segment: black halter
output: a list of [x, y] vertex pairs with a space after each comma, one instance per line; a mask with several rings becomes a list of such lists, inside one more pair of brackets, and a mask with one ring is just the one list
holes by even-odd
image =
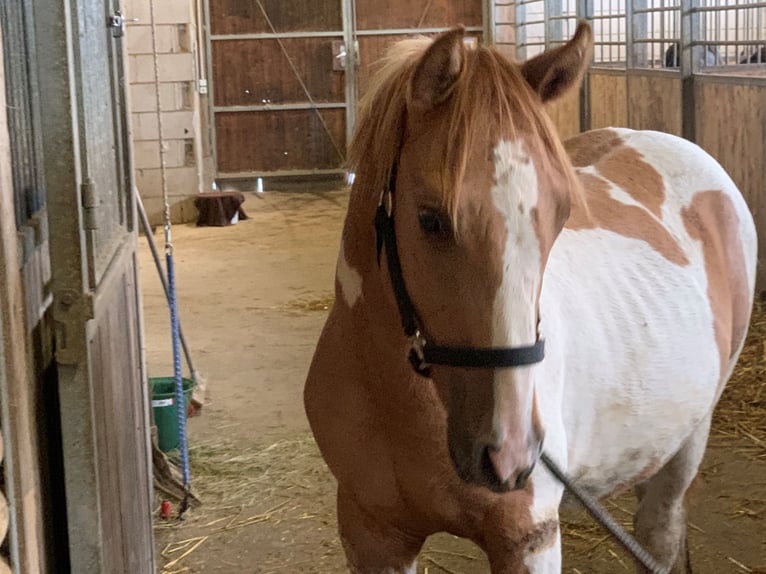
[[422, 333], [421, 325], [412, 301], [407, 291], [402, 272], [396, 241], [393, 207], [393, 197], [396, 170], [394, 167], [387, 187], [376, 213], [375, 223], [377, 239], [377, 250], [379, 264], [381, 251], [385, 245], [388, 268], [404, 332], [410, 341], [409, 360], [416, 372], [425, 377], [430, 377], [430, 365], [440, 365], [467, 368], [509, 368], [527, 366], [541, 362], [544, 357], [544, 340], [538, 336], [534, 345], [506, 348], [483, 348], [444, 346], [429, 343]]

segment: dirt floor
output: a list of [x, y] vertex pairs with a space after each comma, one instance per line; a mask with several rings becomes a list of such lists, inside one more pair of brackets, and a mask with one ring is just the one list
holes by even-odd
[[[200, 415], [189, 420], [193, 483], [204, 505], [189, 512], [183, 522], [155, 520], [158, 560], [163, 573], [340, 573], [345, 571], [334, 518], [335, 486], [311, 438], [302, 404], [302, 387], [313, 349], [331, 301], [336, 257], [348, 192], [248, 194], [245, 208], [251, 219], [226, 228], [174, 227], [174, 236], [181, 321], [197, 367], [208, 382], [208, 401]], [[753, 340], [748, 348], [752, 358], [724, 395], [726, 412], [719, 415], [703, 467], [703, 481], [690, 498], [690, 537], [692, 558], [697, 574], [766, 572], [766, 397], [761, 376], [766, 372], [763, 341]], [[634, 571], [629, 560], [584, 513], [570, 512], [564, 516], [564, 573], [602, 574]], [[142, 237], [140, 255], [150, 376], [172, 374], [168, 311], [148, 249]], [[448, 535], [433, 536], [420, 556], [418, 573], [471, 574], [489, 572], [483, 553], [470, 543]], [[606, 503], [616, 518], [630, 525], [633, 502], [631, 495]]]

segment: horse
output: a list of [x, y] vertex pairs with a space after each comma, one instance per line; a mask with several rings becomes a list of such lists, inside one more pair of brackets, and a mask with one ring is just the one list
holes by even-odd
[[304, 407], [321, 456], [337, 482], [337, 522], [348, 569], [356, 574], [413, 573], [425, 538], [441, 531], [474, 541], [488, 556], [492, 573], [559, 573], [562, 565], [559, 513], [564, 488], [538, 459], [542, 452], [586, 492], [599, 499], [633, 487], [639, 500], [634, 527], [636, 539], [662, 566], [685, 573], [688, 561], [684, 496], [696, 475], [706, 447], [712, 413], [742, 349], [751, 316], [757, 255], [755, 225], [744, 199], [722, 167], [697, 145], [669, 134], [613, 128], [588, 131], [562, 143], [544, 108], [577, 88], [591, 60], [593, 37], [590, 26], [582, 21], [567, 43], [518, 64], [490, 46], [465, 47], [462, 25], [431, 39], [408, 39], [390, 49], [362, 99], [348, 160], [356, 173], [338, 251], [334, 302], [317, 342], [304, 387]]
[[[706, 66], [717, 66], [722, 64], [722, 59], [717, 47], [712, 45], [696, 46], [692, 48], [698, 63], [698, 67], [702, 68]], [[664, 55], [664, 67], [669, 68], [678, 68], [680, 65], [680, 43], [676, 42], [668, 47]]]
[[758, 48], [754, 48], [750, 56], [746, 56], [744, 50], [740, 54], [740, 59], [739, 64], [758, 63], [766, 63], [766, 45], [763, 45]]

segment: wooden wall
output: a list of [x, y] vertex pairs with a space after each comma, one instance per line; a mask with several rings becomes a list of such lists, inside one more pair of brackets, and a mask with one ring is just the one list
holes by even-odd
[[[698, 76], [695, 83], [696, 142], [720, 162], [744, 195], [753, 214], [759, 235], [759, 262], [766, 256], [766, 175], [766, 80], [759, 78], [761, 84], [742, 78], [726, 78], [725, 83], [719, 78]], [[763, 266], [759, 265], [758, 283], [761, 290], [766, 288], [766, 273]]]
[[589, 75], [589, 89], [590, 125], [591, 129], [610, 127], [628, 127], [627, 104], [627, 81], [624, 73], [617, 74], [606, 70], [592, 69]]
[[679, 74], [659, 74], [655, 73], [639, 74], [632, 70], [627, 79], [628, 107], [628, 124], [630, 128], [661, 131], [681, 136], [682, 132], [682, 121], [681, 80]]
[[575, 90], [563, 98], [550, 104], [545, 109], [556, 127], [561, 139], [566, 139], [580, 133], [580, 90]]
[[[343, 39], [342, 1], [338, 0], [262, 0], [265, 16], [258, 3], [238, 0], [211, 0], [210, 5], [211, 31], [214, 36], [302, 33], [305, 37], [269, 37], [218, 39], [212, 41], [212, 77], [214, 98], [217, 159], [219, 173], [235, 173], [337, 169], [345, 159], [346, 131], [346, 77], [343, 71], [334, 69], [333, 43]], [[270, 105], [286, 105], [302, 109], [252, 109]], [[310, 109], [313, 103], [337, 105], [328, 109]], [[335, 31], [333, 36], [310, 36]]]

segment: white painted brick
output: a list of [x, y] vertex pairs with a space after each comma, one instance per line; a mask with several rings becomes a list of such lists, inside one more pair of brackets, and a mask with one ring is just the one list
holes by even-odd
[[[130, 86], [130, 106], [132, 112], [143, 112], [156, 111], [156, 95], [155, 86], [152, 82], [148, 84], [134, 84]], [[164, 83], [160, 85], [161, 106], [163, 111], [174, 111], [184, 109], [184, 100], [183, 91], [186, 86], [182, 83]]]
[[155, 1], [155, 14], [156, 22], [162, 24], [167, 24], [188, 23], [192, 22], [192, 0], [163, 0], [159, 2]]
[[157, 141], [139, 141], [134, 142], [133, 149], [134, 165], [137, 169], [152, 168], [156, 168], [160, 167], [159, 144]]
[[[137, 169], [155, 168], [159, 168], [161, 164], [159, 149], [159, 142], [155, 140], [153, 141], [134, 141], [134, 164]], [[181, 167], [185, 167], [185, 147], [184, 140], [171, 140], [165, 142], [166, 150], [165, 158], [166, 168]]]
[[168, 112], [162, 114], [163, 130], [163, 137], [170, 139], [183, 139], [193, 137], [194, 131], [194, 115], [192, 111], [178, 111], [176, 112]]
[[135, 113], [131, 114], [131, 125], [132, 137], [134, 141], [151, 140], [156, 140], [159, 138], [158, 121], [156, 112], [148, 112], [146, 113]]
[[[184, 196], [173, 196], [169, 198], [171, 219], [173, 224], [190, 223], [195, 222], [198, 216], [198, 212], [194, 205], [194, 197]], [[143, 200], [146, 211], [151, 225], [162, 225], [164, 220], [164, 200], [160, 197], [150, 197]]]
[[137, 18], [138, 20], [137, 24], [150, 24], [150, 7], [149, 0], [123, 0], [122, 7], [126, 18], [130, 19]]
[[[128, 53], [133, 55], [138, 54], [153, 54], [152, 30], [151, 26], [145, 25], [133, 25], [128, 28], [126, 33], [127, 47]], [[157, 26], [157, 32], [156, 37], [158, 53], [173, 53], [182, 51], [179, 27], [174, 25]]]
[[[192, 81], [194, 77], [194, 61], [192, 53], [178, 53], [176, 54], [160, 54], [158, 58], [160, 81], [166, 82]], [[131, 55], [128, 62], [130, 83], [150, 83], [155, 81], [154, 70], [154, 60], [152, 55]]]
[[[166, 169], [168, 192], [170, 196], [193, 196], [201, 192], [201, 183], [198, 171], [195, 167], [187, 167], [170, 167]], [[142, 198], [162, 198], [161, 174], [159, 168], [151, 168], [149, 169], [135, 169], [135, 176], [136, 185]]]
[[161, 176], [160, 169], [142, 169], [136, 168], [134, 171], [135, 184], [142, 199], [149, 197], [160, 197], [162, 193], [161, 182]]
[[130, 83], [149, 83], [155, 81], [153, 62], [153, 56], [149, 55], [132, 55], [128, 57], [128, 74]]
[[186, 196], [195, 195], [200, 192], [201, 183], [198, 171], [193, 165], [189, 167], [181, 167], [167, 171], [167, 176], [168, 190], [171, 195], [182, 195]]
[[162, 82], [179, 81], [192, 81], [194, 78], [194, 61], [192, 53], [181, 53], [177, 54], [160, 54], [159, 59], [160, 78]]

